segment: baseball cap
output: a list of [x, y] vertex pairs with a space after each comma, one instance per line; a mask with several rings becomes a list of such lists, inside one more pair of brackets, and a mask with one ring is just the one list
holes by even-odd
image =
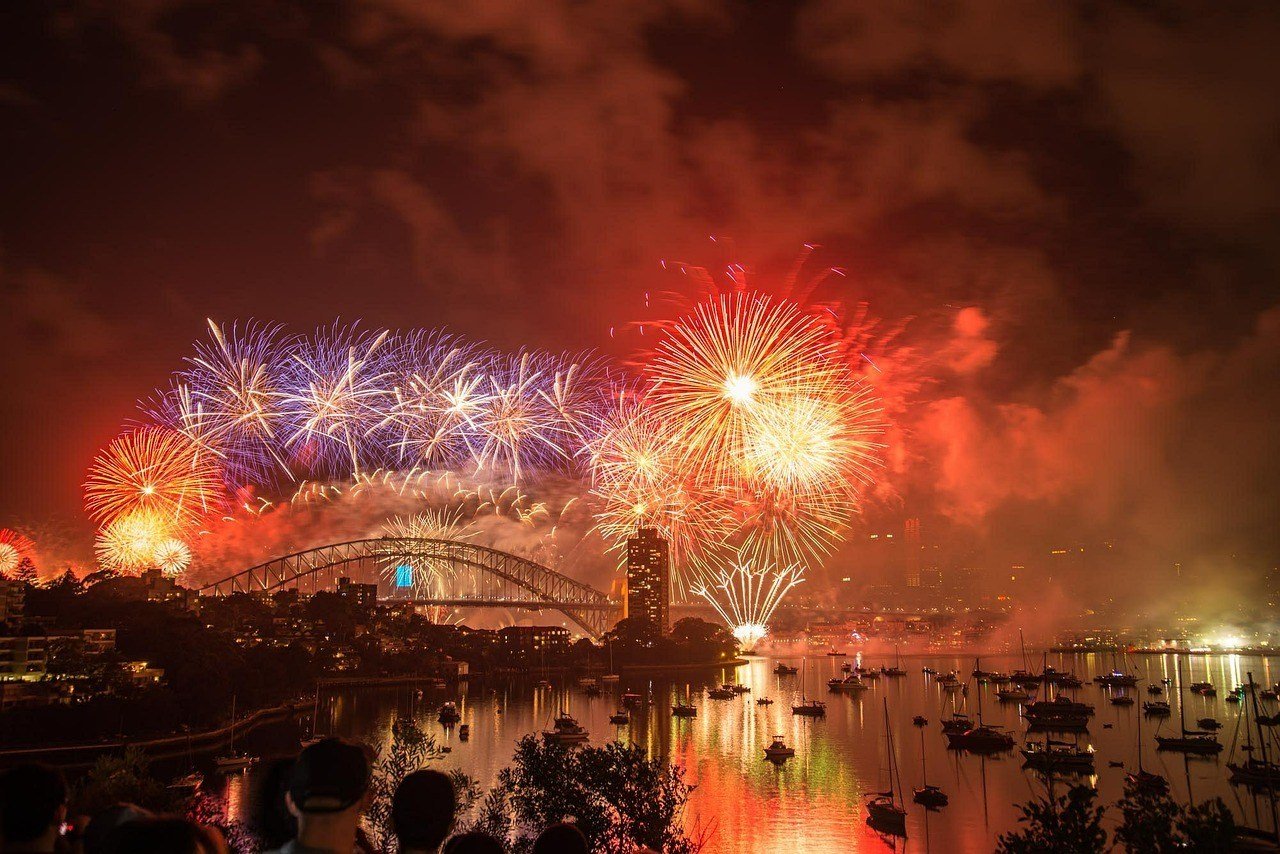
[[370, 782], [370, 766], [365, 752], [359, 745], [331, 736], [307, 747], [300, 754], [290, 773], [288, 791], [295, 806], [303, 812], [320, 813], [339, 812], [349, 808], [361, 800]]

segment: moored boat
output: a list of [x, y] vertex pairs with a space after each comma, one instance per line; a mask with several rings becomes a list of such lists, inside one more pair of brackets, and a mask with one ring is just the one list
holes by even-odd
[[579, 724], [577, 720], [567, 713], [562, 711], [553, 721], [553, 729], [542, 733], [544, 740], [548, 743], [557, 743], [565, 745], [574, 745], [586, 742], [589, 737], [589, 732]]
[[774, 735], [770, 744], [764, 750], [765, 758], [775, 761], [784, 760], [795, 756], [795, 749], [786, 745], [782, 735]]

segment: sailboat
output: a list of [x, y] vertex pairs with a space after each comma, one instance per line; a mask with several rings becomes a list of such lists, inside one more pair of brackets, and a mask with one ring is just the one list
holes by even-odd
[[195, 769], [189, 725], [182, 727], [186, 733], [188, 772], [167, 784], [166, 788], [181, 795], [191, 795], [200, 789], [203, 783], [203, 775]]
[[978, 700], [977, 726], [961, 732], [945, 732], [950, 747], [977, 752], [997, 752], [1010, 749], [1014, 746], [1014, 740], [1012, 736], [994, 727], [984, 725], [982, 717], [982, 691], [978, 690]]
[[215, 758], [215, 767], [221, 772], [244, 770], [257, 763], [258, 758], [235, 750], [235, 731], [237, 698], [233, 693], [229, 747], [229, 753]]
[[1144, 791], [1154, 793], [1163, 793], [1168, 791], [1169, 783], [1162, 775], [1145, 771], [1143, 767], [1142, 756], [1143, 752], [1142, 743], [1142, 715], [1138, 715], [1137, 720], [1137, 742], [1138, 768], [1136, 772], [1128, 772], [1125, 776], [1125, 787], [1134, 791]]
[[948, 804], [948, 797], [940, 788], [927, 783], [926, 753], [923, 727], [920, 731], [922, 778], [922, 786], [913, 790], [913, 799], [915, 803], [920, 804], [931, 810], [943, 807]]
[[1029, 661], [1027, 657], [1025, 645], [1025, 640], [1022, 629], [1019, 629], [1020, 643], [1023, 661], [1023, 667], [1014, 670], [1010, 677], [1010, 681], [1017, 686], [1030, 687], [1038, 686], [1042, 680], [1042, 676], [1029, 671]]
[[887, 677], [904, 677], [908, 674], [900, 667], [900, 647], [895, 645], [895, 663], [893, 667], [886, 668], [882, 668], [881, 673]]
[[905, 820], [906, 812], [899, 798], [901, 787], [894, 752], [891, 727], [887, 709], [887, 699], [884, 699], [884, 719], [889, 776], [889, 791], [866, 793], [870, 799], [867, 803], [867, 824], [877, 831], [906, 838]]
[[1248, 756], [1243, 763], [1228, 762], [1231, 783], [1262, 787], [1280, 787], [1280, 763], [1270, 761], [1267, 750], [1267, 740], [1258, 721], [1258, 705], [1252, 673], [1248, 672], [1248, 694], [1251, 699], [1253, 707], [1253, 720], [1257, 733], [1262, 759], [1253, 758], [1254, 747], [1248, 721], [1249, 704], [1245, 703], [1242, 707], [1245, 718], [1246, 745], [1241, 749]]
[[[818, 700], [807, 700], [805, 693], [805, 679], [803, 673], [801, 678], [802, 696], [801, 704], [792, 706], [792, 711], [793, 715], [813, 717], [825, 717], [826, 711], [826, 704]], [[802, 667], [807, 663], [802, 661]]]
[[612, 683], [616, 683], [620, 681], [620, 675], [614, 672], [612, 652], [612, 641], [609, 642], [609, 672], [601, 677], [600, 681], [607, 684]]
[[324, 736], [318, 733], [318, 708], [320, 692], [318, 683], [313, 705], [313, 712], [311, 722], [311, 735], [303, 739], [301, 743], [304, 748], [323, 740]]
[[1181, 658], [1177, 660], [1178, 677], [1179, 712], [1181, 735], [1174, 737], [1156, 736], [1158, 749], [1200, 754], [1215, 754], [1221, 751], [1222, 745], [1214, 734], [1201, 731], [1188, 731], [1185, 726], [1184, 704], [1182, 698]]

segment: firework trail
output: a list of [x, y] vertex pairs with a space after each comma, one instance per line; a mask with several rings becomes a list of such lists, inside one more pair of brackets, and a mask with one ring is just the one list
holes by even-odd
[[750, 650], [767, 635], [769, 623], [775, 610], [789, 591], [803, 580], [804, 570], [798, 563], [782, 567], [771, 564], [756, 564], [742, 557], [725, 567], [707, 573], [693, 591], [711, 604], [744, 648]]

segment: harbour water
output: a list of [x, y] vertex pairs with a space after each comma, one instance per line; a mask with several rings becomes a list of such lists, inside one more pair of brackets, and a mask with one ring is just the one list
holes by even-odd
[[[977, 717], [980, 691], [983, 720], [1011, 731], [1021, 748], [1026, 730], [1019, 704], [997, 702], [994, 685], [980, 685], [971, 676], [974, 659], [954, 657], [902, 657], [903, 678], [880, 677], [859, 695], [832, 694], [825, 683], [856, 657], [809, 656], [751, 657], [746, 665], [676, 679], [625, 677], [593, 698], [572, 678], [552, 679], [552, 688], [537, 688], [533, 680], [480, 680], [444, 689], [396, 687], [345, 689], [321, 697], [319, 729], [386, 747], [395, 715], [412, 714], [450, 750], [436, 767], [461, 767], [487, 787], [509, 761], [518, 738], [550, 727], [555, 714], [567, 710], [590, 731], [590, 743], [626, 740], [685, 768], [687, 781], [695, 785], [685, 816], [689, 834], [706, 838], [705, 851], [738, 854], [792, 850], [843, 850], [990, 851], [998, 834], [1016, 826], [1019, 804], [1046, 792], [1045, 778], [1026, 769], [1017, 750], [987, 757], [948, 749], [939, 721], [955, 709]], [[1178, 801], [1221, 796], [1240, 820], [1254, 827], [1272, 828], [1271, 807], [1266, 794], [1228, 784], [1226, 764], [1245, 736], [1238, 724], [1243, 704], [1227, 704], [1225, 695], [1251, 672], [1259, 685], [1274, 685], [1280, 675], [1280, 660], [1226, 654], [1182, 657], [1183, 682], [1209, 681], [1218, 689], [1216, 698], [1183, 693], [1188, 727], [1204, 716], [1220, 720], [1223, 751], [1216, 758], [1157, 752], [1154, 735], [1173, 733], [1179, 724], [1175, 656], [1146, 655], [1128, 661], [1140, 680], [1130, 707], [1110, 704], [1113, 691], [1091, 683], [1092, 676], [1112, 670], [1111, 655], [1050, 655], [1048, 664], [1083, 678], [1085, 686], [1067, 694], [1097, 707], [1079, 742], [1096, 750], [1094, 773], [1080, 779], [1097, 787], [1103, 805], [1121, 798], [1125, 770], [1138, 768], [1138, 725], [1143, 700], [1166, 699], [1174, 706], [1170, 719], [1143, 719], [1141, 744], [1143, 767], [1166, 776]], [[905, 840], [885, 837], [866, 825], [865, 794], [888, 788], [883, 709], [886, 703], [908, 809]], [[934, 813], [910, 802], [911, 788], [922, 784], [922, 755], [929, 783], [942, 787], [951, 803]], [[467, 742], [435, 720], [439, 704], [454, 700], [472, 734]], [[649, 698], [623, 727], [608, 722], [624, 690]], [[790, 708], [804, 697], [827, 701], [826, 718], [796, 717]], [[765, 760], [763, 750], [779, 734], [797, 754], [780, 765]], [[704, 692], [721, 682], [738, 682], [751, 690], [732, 699], [712, 700]], [[232, 778], [225, 787], [233, 811], [246, 809], [247, 779]], [[1023, 665], [1017, 656], [982, 658], [982, 669], [1008, 672]], [[968, 690], [947, 691], [924, 667], [968, 680]], [[698, 709], [695, 719], [673, 718], [671, 702], [689, 695]], [[772, 672], [779, 660], [802, 669], [800, 674], [780, 677]], [[1158, 699], [1148, 695], [1147, 686], [1175, 679]], [[892, 657], [866, 657], [864, 667], [892, 666]], [[1261, 701], [1266, 714], [1277, 713], [1276, 701]], [[917, 714], [930, 721], [922, 729], [911, 724]], [[773, 705], [757, 705], [761, 696], [774, 700]]]

